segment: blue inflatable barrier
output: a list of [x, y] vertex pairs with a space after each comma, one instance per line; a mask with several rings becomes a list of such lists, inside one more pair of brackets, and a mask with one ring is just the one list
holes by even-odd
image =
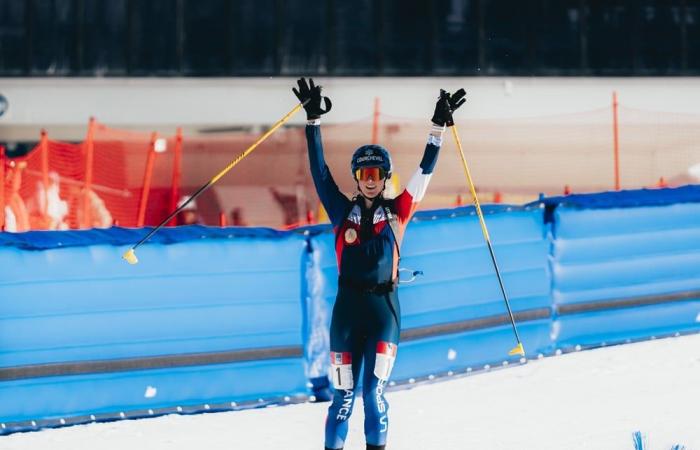
[[669, 205], [590, 209], [579, 206], [558, 206], [554, 212], [552, 227], [553, 240], [552, 257], [552, 300], [557, 313], [554, 331], [558, 346], [590, 345], [698, 329], [700, 306], [700, 202]]
[[[129, 266], [120, 255], [149, 231], [120, 229], [60, 232], [0, 233], [0, 423], [0, 434], [75, 423], [211, 410], [223, 410], [304, 400], [317, 388], [328, 384], [330, 318], [337, 290], [337, 270], [333, 234], [328, 224], [285, 232], [256, 228], [212, 228], [196, 226], [162, 230], [138, 250], [139, 265]], [[595, 346], [700, 329], [700, 188], [692, 186], [673, 190], [646, 190], [547, 198], [525, 207], [489, 206], [483, 209], [498, 262], [528, 358], [560, 347]], [[399, 382], [473, 370], [517, 360], [506, 355], [516, 342], [474, 207], [419, 212], [409, 226], [402, 249], [401, 267], [424, 274], [399, 287], [403, 328], [393, 380]]]
[[207, 409], [204, 405], [214, 405], [222, 403], [232, 406], [230, 402], [241, 403], [247, 401], [257, 404], [259, 398], [270, 400], [285, 396], [306, 394], [304, 373], [298, 357], [281, 359], [179, 367], [175, 368], [45, 377], [0, 382], [0, 421], [7, 423], [7, 431], [35, 429], [30, 422], [40, 419], [43, 426], [60, 424], [60, 420], [86, 416], [81, 422], [94, 421], [89, 416], [102, 416], [103, 420], [117, 420], [122, 412], [131, 416], [137, 412], [151, 410], [150, 415], [177, 412], [182, 412], [182, 407], [195, 406], [197, 410]]
[[[56, 244], [67, 237], [61, 233], [34, 233], [43, 250], [27, 250], [26, 235], [17, 235], [20, 247], [11, 245], [11, 235], [5, 234], [0, 259], [4, 262], [0, 282], [0, 415], [1, 423], [127, 409], [156, 408], [221, 401], [237, 401], [307, 393], [301, 332], [302, 318], [299, 302], [302, 284], [299, 267], [308, 243], [302, 234], [261, 231], [257, 236], [249, 230], [222, 230], [199, 227], [161, 231], [160, 241], [139, 247], [140, 264], [132, 267], [120, 258], [126, 246], [104, 245], [104, 241], [115, 243], [133, 232], [123, 230], [72, 232], [74, 247]], [[144, 396], [149, 385], [154, 396]]]
[[[453, 210], [419, 212], [408, 226], [401, 254], [401, 267], [424, 272], [412, 282], [400, 284], [399, 291], [403, 331], [393, 379], [399, 381], [431, 374], [502, 361], [509, 358], [507, 353], [516, 343], [507, 315], [506, 308], [474, 208], [466, 207]], [[494, 248], [513, 309], [524, 320], [519, 328], [528, 356], [551, 349], [550, 330], [551, 315], [550, 286], [548, 259], [549, 244], [543, 222], [543, 208], [536, 206], [527, 208], [494, 206], [485, 208], [486, 219]], [[321, 249], [319, 280], [323, 285], [310, 311], [318, 311], [318, 323], [328, 323], [337, 288], [337, 269], [332, 231], [327, 228], [324, 233], [311, 237], [311, 247]], [[317, 373], [327, 373], [329, 365], [328, 339], [324, 336], [324, 342], [312, 342], [316, 351], [312, 365], [320, 369]]]
[[321, 387], [329, 386], [328, 377], [330, 362], [329, 344], [330, 340], [329, 330], [333, 306], [337, 289], [337, 264], [335, 255], [333, 234], [330, 226], [318, 226], [311, 228], [313, 234], [309, 241], [307, 257], [307, 263], [304, 268], [306, 283], [303, 299], [305, 324], [304, 329], [305, 353], [309, 377], [315, 384], [317, 379]]

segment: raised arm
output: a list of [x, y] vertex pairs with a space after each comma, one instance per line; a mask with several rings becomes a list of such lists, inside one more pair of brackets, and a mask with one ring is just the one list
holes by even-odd
[[405, 189], [396, 199], [396, 209], [400, 222], [405, 223], [410, 219], [425, 194], [436, 163], [442, 142], [443, 134], [447, 127], [454, 125], [452, 113], [466, 101], [463, 97], [467, 94], [462, 88], [452, 95], [441, 89], [432, 120], [432, 126], [428, 136], [428, 140], [419, 167], [410, 179]]
[[308, 123], [306, 127], [306, 134], [310, 167], [311, 172], [315, 187], [319, 197], [323, 205], [327, 212], [332, 224], [336, 226], [342, 222], [344, 214], [348, 211], [350, 205], [350, 201], [339, 189], [333, 178], [324, 158], [320, 126], [320, 119]]
[[[330, 99], [321, 96], [321, 86], [315, 86], [312, 78], [307, 85], [306, 79], [302, 78], [297, 81], [299, 89], [293, 88], [293, 91], [301, 103], [309, 99], [305, 106], [307, 118], [306, 134], [310, 169], [317, 193], [333, 225], [337, 226], [342, 222], [343, 216], [348, 209], [350, 202], [337, 186], [324, 159], [322, 141], [320, 129], [320, 116], [328, 112], [332, 106]], [[323, 99], [325, 104], [325, 110], [320, 107]]]

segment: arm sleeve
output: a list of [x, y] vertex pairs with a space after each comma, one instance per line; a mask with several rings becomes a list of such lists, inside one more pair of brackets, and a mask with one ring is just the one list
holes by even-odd
[[429, 135], [423, 156], [419, 167], [410, 179], [405, 189], [396, 199], [396, 207], [399, 220], [403, 223], [408, 222], [425, 194], [437, 160], [442, 140], [442, 134], [445, 128], [434, 125]]
[[306, 136], [307, 140], [310, 169], [316, 190], [322, 204], [326, 210], [333, 226], [337, 226], [343, 221], [343, 216], [349, 207], [350, 201], [339, 189], [336, 184], [324, 159], [319, 119], [319, 121], [310, 122], [306, 127]]

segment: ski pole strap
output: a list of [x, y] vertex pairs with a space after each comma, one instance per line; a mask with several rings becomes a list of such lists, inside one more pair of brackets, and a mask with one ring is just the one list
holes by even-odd
[[[398, 283], [402, 284], [411, 283], [418, 277], [416, 276], [420, 276], [424, 275], [423, 271], [419, 270], [414, 270], [406, 268], [399, 268], [399, 278]], [[400, 277], [400, 273], [402, 272], [409, 272], [411, 277], [410, 279], [406, 280], [401, 280]]]

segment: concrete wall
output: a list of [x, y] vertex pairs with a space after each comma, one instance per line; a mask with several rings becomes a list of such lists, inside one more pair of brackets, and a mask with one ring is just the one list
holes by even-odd
[[[102, 122], [117, 127], [145, 128], [170, 133], [178, 124], [190, 132], [202, 128], [238, 125], [262, 125], [272, 123], [293, 106], [295, 99], [290, 91], [295, 82], [295, 77], [197, 79], [189, 78], [0, 78], [0, 93], [9, 101], [9, 108], [0, 119], [0, 140], [36, 140], [39, 128], [46, 127], [55, 139], [81, 139], [85, 133], [85, 125], [90, 116], [95, 116]], [[700, 104], [690, 99], [700, 98], [700, 80], [696, 78], [454, 78], [407, 78], [317, 78], [335, 104], [333, 112], [325, 118], [326, 123], [345, 123], [371, 117], [375, 97], [381, 97], [381, 111], [388, 116], [429, 120], [439, 87], [452, 90], [462, 87], [469, 89], [469, 104], [460, 114], [461, 119], [507, 118], [565, 114], [610, 107], [612, 90], [618, 90], [621, 104], [632, 108], [700, 114]], [[302, 123], [304, 117], [301, 113], [291, 122]]]

